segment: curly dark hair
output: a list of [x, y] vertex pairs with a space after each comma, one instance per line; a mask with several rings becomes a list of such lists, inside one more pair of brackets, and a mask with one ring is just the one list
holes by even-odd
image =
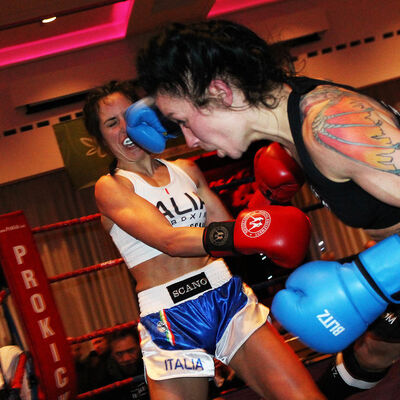
[[222, 20], [209, 20], [204, 22], [189, 24], [174, 23], [167, 26], [159, 33], [150, 39], [146, 46], [140, 50], [137, 59], [138, 80], [150, 96], [160, 92], [189, 99], [193, 104], [199, 107], [207, 105], [211, 100], [207, 96], [207, 88], [213, 79], [223, 79], [229, 83], [234, 85], [242, 91], [248, 103], [257, 107], [260, 103], [272, 109], [278, 104], [278, 100], [270, 92], [279, 87], [295, 74], [290, 56], [280, 45], [270, 45], [251, 30], [234, 22]]
[[83, 109], [84, 120], [85, 126], [88, 132], [97, 139], [98, 142], [103, 149], [107, 150], [107, 146], [100, 130], [99, 123], [99, 104], [100, 100], [111, 94], [118, 92], [121, 93], [133, 102], [136, 102], [139, 98], [137, 91], [139, 87], [136, 81], [120, 81], [112, 80], [103, 85], [90, 90], [87, 95]]

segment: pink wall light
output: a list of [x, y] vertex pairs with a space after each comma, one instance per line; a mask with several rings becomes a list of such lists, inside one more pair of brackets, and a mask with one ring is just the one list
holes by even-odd
[[264, 4], [281, 1], [283, 0], [215, 0], [214, 4], [207, 16], [208, 18], [212, 18], [239, 11], [245, 9], [260, 6]]
[[96, 26], [91, 28], [78, 30], [73, 32], [35, 41], [25, 43], [0, 49], [0, 67], [12, 65], [47, 56], [69, 51], [124, 38], [126, 35], [128, 24], [134, 1], [135, 0], [129, 0], [122, 2], [113, 4], [112, 9], [111, 22]]

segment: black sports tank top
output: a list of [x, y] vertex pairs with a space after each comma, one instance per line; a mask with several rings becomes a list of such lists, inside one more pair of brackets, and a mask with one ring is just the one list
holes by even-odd
[[[327, 207], [342, 221], [347, 225], [358, 228], [371, 229], [377, 229], [386, 228], [394, 225], [400, 221], [400, 208], [389, 205], [380, 201], [368, 193], [352, 181], [341, 183], [333, 182], [321, 174], [312, 161], [304, 144], [302, 132], [302, 123], [299, 104], [302, 96], [315, 88], [316, 86], [325, 84], [342, 87], [357, 92], [355, 89], [345, 85], [341, 85], [326, 81], [312, 79], [305, 77], [291, 78], [288, 83], [293, 90], [289, 96], [288, 103], [288, 114], [292, 136], [308, 182], [313, 192], [322, 202]], [[400, 117], [396, 115], [398, 119], [400, 124]]]

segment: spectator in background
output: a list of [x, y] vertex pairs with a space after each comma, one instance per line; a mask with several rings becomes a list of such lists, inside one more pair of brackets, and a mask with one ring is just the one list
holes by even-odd
[[91, 340], [93, 351], [94, 352], [98, 355], [103, 355], [109, 352], [109, 343], [107, 337], [103, 336], [105, 337], [98, 337]]
[[111, 391], [109, 398], [122, 400], [139, 399], [149, 399], [149, 394], [147, 386], [144, 380], [144, 367], [140, 348], [138, 332], [136, 328], [131, 328], [115, 332], [109, 336], [109, 341], [110, 351], [107, 366], [107, 370], [109, 383], [123, 380], [128, 378], [135, 377], [134, 382]]
[[75, 361], [80, 363], [83, 361], [82, 344], [80, 343], [75, 343], [70, 346], [71, 353]]
[[71, 345], [70, 346], [71, 353], [72, 355], [74, 360], [77, 379], [78, 388], [79, 392], [81, 388], [83, 389], [84, 382], [85, 376], [85, 364], [82, 349], [82, 343], [75, 343]]
[[124, 379], [128, 377], [139, 375], [143, 375], [144, 370], [137, 329], [133, 328], [114, 332], [109, 338], [110, 354], [110, 358], [108, 362], [108, 370], [111, 376], [117, 380]]
[[83, 361], [83, 366], [81, 370], [81, 375], [79, 378], [79, 392], [83, 392], [97, 388], [106, 384], [107, 380], [107, 361], [109, 357], [109, 347], [108, 338], [104, 336], [105, 337], [96, 337], [91, 340], [92, 349]]

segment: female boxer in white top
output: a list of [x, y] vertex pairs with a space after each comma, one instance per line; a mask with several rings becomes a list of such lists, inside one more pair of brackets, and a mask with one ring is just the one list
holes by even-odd
[[252, 291], [237, 277], [232, 277], [223, 260], [210, 257], [204, 248], [203, 241], [204, 226], [212, 222], [232, 219], [217, 196], [210, 190], [204, 177], [195, 164], [188, 160], [165, 161], [154, 158], [127, 137], [124, 112], [137, 98], [125, 83], [111, 82], [103, 87], [94, 89], [89, 95], [84, 109], [85, 121], [89, 131], [116, 156], [117, 164], [110, 174], [101, 177], [96, 184], [95, 195], [105, 229], [111, 234], [137, 284], [140, 313], [140, 325], [141, 345], [151, 397], [155, 399], [207, 399], [208, 378], [214, 375], [213, 356], [229, 365], [262, 397], [277, 399], [323, 399], [307, 371], [267, 320], [269, 309], [258, 303]]

